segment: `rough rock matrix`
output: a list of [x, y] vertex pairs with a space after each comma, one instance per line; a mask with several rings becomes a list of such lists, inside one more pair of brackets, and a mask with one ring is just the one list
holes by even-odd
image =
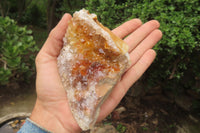
[[98, 22], [96, 14], [89, 14], [88, 10], [83, 9], [78, 12], [75, 12], [72, 19], [70, 20], [67, 31], [63, 40], [64, 44], [63, 49], [62, 49], [58, 58], [58, 65], [59, 71], [63, 85], [67, 93], [68, 98], [70, 106], [72, 112], [74, 117], [81, 128], [85, 130], [92, 128], [96, 121], [99, 114], [100, 106], [110, 93], [112, 89], [118, 80], [120, 80], [121, 76], [129, 65], [128, 46], [120, 39], [113, 34], [109, 29], [105, 28], [102, 24]]

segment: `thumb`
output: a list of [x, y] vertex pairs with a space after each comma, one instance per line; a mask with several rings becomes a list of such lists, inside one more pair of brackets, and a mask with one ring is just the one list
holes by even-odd
[[67, 14], [64, 14], [62, 18], [56, 26], [50, 33], [45, 43], [39, 53], [38, 56], [42, 55], [46, 55], [42, 57], [47, 57], [52, 59], [53, 57], [53, 59], [57, 58], [58, 54], [59, 55], [61, 48], [62, 50], [63, 44], [63, 38], [66, 32], [68, 25], [69, 20], [72, 18], [70, 14], [66, 13]]

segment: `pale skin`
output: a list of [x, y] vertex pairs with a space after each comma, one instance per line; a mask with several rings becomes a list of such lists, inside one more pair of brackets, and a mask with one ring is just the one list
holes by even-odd
[[[38, 54], [36, 58], [36, 70], [37, 68], [36, 86], [37, 98], [36, 103], [30, 118], [32, 120], [41, 126], [50, 131], [57, 133], [75, 133], [82, 132], [80, 128], [73, 117], [69, 106], [66, 93], [62, 85], [59, 75], [57, 67], [57, 58], [63, 46], [63, 42], [62, 40], [68, 26], [68, 22], [71, 18], [71, 15], [65, 14], [60, 21], [56, 27], [50, 32], [49, 36]], [[119, 103], [133, 83], [134, 83], [138, 80], [151, 64], [155, 58], [156, 54], [152, 47], [160, 40], [162, 36], [162, 32], [158, 29], [160, 25], [158, 21], [152, 20], [144, 24], [138, 19], [133, 19], [128, 21], [120, 26], [111, 31], [123, 40], [128, 44], [131, 63], [130, 67], [124, 74], [121, 79], [116, 85], [107, 100], [102, 104], [100, 114], [98, 118], [98, 122], [104, 119], [108, 115], [112, 112], [112, 111]]]

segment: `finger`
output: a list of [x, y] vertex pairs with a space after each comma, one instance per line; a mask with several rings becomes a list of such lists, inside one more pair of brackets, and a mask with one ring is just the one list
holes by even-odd
[[144, 24], [140, 27], [134, 32], [124, 39], [124, 40], [129, 46], [129, 52], [133, 50], [140, 42], [154, 30], [158, 28], [159, 28], [160, 25], [158, 21], [156, 20], [152, 20]]
[[140, 26], [142, 25], [142, 23], [140, 19], [133, 19], [129, 21], [128, 21], [116, 28], [111, 31], [116, 35], [121, 38], [123, 38], [131, 33], [135, 30]]
[[68, 28], [68, 23], [71, 18], [71, 15], [66, 13], [62, 18], [54, 29], [50, 32], [49, 36], [46, 41], [42, 49], [41, 48], [41, 52], [43, 52], [45, 53], [49, 56], [54, 58], [58, 58], [56, 57], [58, 56], [63, 45], [63, 38], [66, 32], [67, 26]]
[[121, 80], [122, 84], [123, 84], [124, 88], [126, 88], [124, 92], [126, 92], [127, 91], [129, 87], [131, 87], [133, 83], [137, 81], [147, 69], [152, 63], [154, 60], [156, 56], [156, 52], [152, 49], [150, 49], [146, 51], [134, 66], [131, 67], [123, 76]]
[[99, 121], [100, 121], [106, 117], [119, 103], [133, 83], [137, 81], [147, 69], [151, 64], [155, 58], [156, 54], [154, 50], [150, 49], [147, 51], [146, 51], [139, 61], [130, 69], [124, 74], [121, 80], [114, 88], [106, 101], [102, 104], [100, 114], [98, 120]]
[[148, 35], [130, 54], [131, 66], [133, 66], [141, 57], [147, 50], [152, 48], [162, 37], [162, 32], [159, 30], [157, 29], [155, 30]]

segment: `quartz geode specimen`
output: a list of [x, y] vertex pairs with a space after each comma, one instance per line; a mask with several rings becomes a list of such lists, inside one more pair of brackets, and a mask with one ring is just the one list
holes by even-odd
[[110, 93], [112, 89], [129, 65], [129, 61], [128, 46], [121, 39], [116, 36], [108, 29], [98, 22], [96, 14], [90, 14], [87, 10], [83, 9], [73, 14], [73, 18], [69, 22], [67, 31], [64, 38], [64, 45], [62, 49], [58, 58], [58, 66], [61, 79], [64, 87], [67, 93], [69, 104], [74, 117], [77, 122], [82, 129], [85, 130], [92, 128], [96, 121], [100, 110], [100, 106]]

